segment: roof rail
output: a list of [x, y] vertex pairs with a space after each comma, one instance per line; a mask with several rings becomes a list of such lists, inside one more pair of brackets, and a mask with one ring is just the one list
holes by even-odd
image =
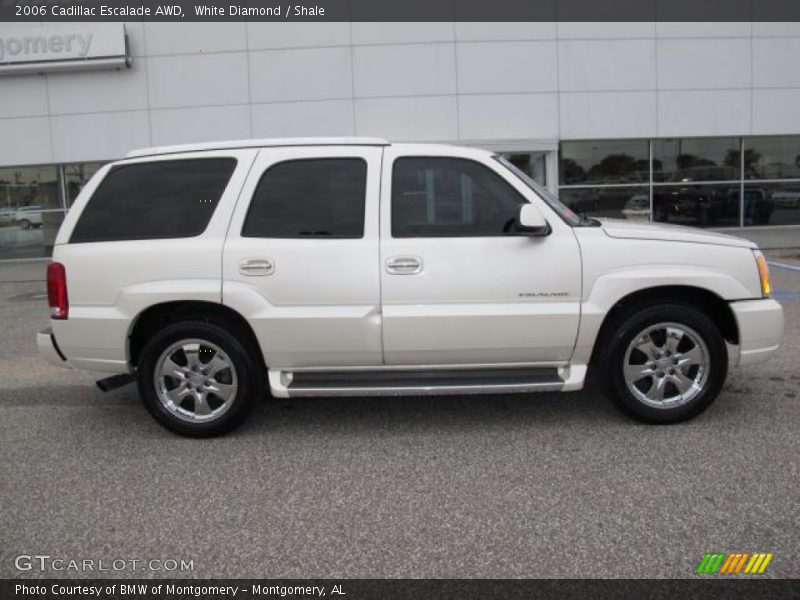
[[298, 138], [279, 138], [251, 139], [210, 142], [154, 147], [132, 150], [126, 154], [126, 158], [142, 157], [156, 155], [214, 150], [272, 147], [307, 146], [332, 146], [349, 145], [372, 146], [387, 146], [391, 143], [381, 138], [361, 137], [330, 137], [308, 138], [296, 137]]

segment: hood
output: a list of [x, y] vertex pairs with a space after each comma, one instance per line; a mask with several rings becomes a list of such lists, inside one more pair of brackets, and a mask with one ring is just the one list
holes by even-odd
[[609, 236], [614, 238], [668, 241], [697, 243], [728, 246], [756, 248], [757, 244], [749, 240], [731, 235], [689, 227], [654, 222], [598, 218], [605, 233]]

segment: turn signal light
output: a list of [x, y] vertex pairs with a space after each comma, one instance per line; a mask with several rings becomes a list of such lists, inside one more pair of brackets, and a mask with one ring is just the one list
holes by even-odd
[[757, 250], [755, 252], [755, 257], [760, 279], [762, 294], [764, 297], [768, 297], [771, 292], [771, 285], [769, 275], [769, 269], [765, 258], [761, 251]]
[[47, 266], [47, 285], [48, 301], [51, 319], [63, 320], [68, 318], [68, 301], [66, 277], [65, 268], [63, 264], [54, 261]]

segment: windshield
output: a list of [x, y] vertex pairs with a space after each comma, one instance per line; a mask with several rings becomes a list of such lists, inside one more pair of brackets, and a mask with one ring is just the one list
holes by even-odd
[[564, 221], [573, 226], [583, 225], [582, 219], [554, 195], [509, 161], [503, 156], [498, 154], [493, 156], [497, 161], [508, 169], [552, 208]]

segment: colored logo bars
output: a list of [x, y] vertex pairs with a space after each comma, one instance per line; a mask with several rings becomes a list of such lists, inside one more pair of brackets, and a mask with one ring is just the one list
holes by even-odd
[[773, 557], [773, 553], [748, 553], [706, 553], [695, 571], [696, 574], [759, 574], [764, 573], [769, 563]]

